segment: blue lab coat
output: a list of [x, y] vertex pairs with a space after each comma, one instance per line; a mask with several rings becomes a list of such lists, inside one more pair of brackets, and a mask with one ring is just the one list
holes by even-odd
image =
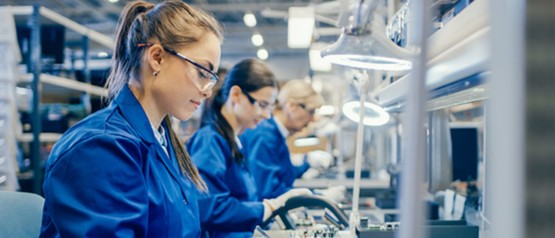
[[232, 154], [231, 149], [222, 135], [218, 133], [214, 125], [212, 124], [203, 127], [194, 134], [187, 144], [187, 148], [200, 173], [207, 185], [208, 189], [208, 194], [202, 194], [199, 198], [199, 206], [202, 229], [213, 237], [252, 237], [252, 233], [257, 225], [262, 223], [264, 208], [262, 203], [258, 201], [254, 181], [248, 169], [246, 162], [239, 164], [232, 159]]
[[88, 117], [67, 131], [55, 145], [47, 162], [43, 187], [45, 198], [45, 204], [40, 237], [200, 237], [200, 224], [197, 200], [198, 191], [192, 182], [181, 173], [172, 149], [168, 149], [169, 157], [155, 138], [152, 128], [143, 109], [126, 85], [112, 103], [106, 108]]
[[286, 192], [293, 187], [294, 180], [302, 175], [310, 166], [307, 162], [300, 166], [294, 166], [291, 161], [290, 154], [285, 137], [280, 132], [274, 117], [262, 122], [254, 129], [247, 129], [240, 137], [244, 147], [245, 155], [249, 161], [249, 165], [256, 183], [259, 199], [274, 198]]

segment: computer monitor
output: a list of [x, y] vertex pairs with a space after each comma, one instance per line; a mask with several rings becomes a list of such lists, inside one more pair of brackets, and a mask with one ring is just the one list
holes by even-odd
[[476, 180], [478, 172], [479, 150], [479, 132], [477, 127], [458, 127], [456, 128], [451, 128], [452, 154], [453, 181], [457, 180], [462, 181]]

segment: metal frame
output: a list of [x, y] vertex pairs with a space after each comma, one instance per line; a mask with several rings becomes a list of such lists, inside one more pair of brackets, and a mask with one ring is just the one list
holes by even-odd
[[[32, 76], [31, 87], [33, 92], [31, 122], [32, 128], [31, 162], [33, 167], [33, 192], [41, 195], [42, 185], [42, 166], [40, 158], [41, 126], [40, 104], [41, 94], [40, 86], [41, 82], [48, 83], [84, 92], [87, 98], [89, 93], [101, 96], [107, 96], [107, 90], [103, 88], [91, 85], [87, 83], [83, 83], [72, 80], [45, 74], [41, 74], [41, 63], [40, 32], [41, 16], [53, 21], [84, 36], [83, 44], [84, 54], [86, 58], [88, 54], [88, 44], [90, 39], [102, 45], [113, 48], [113, 40], [109, 37], [83, 26], [50, 10], [39, 5], [32, 6], [8, 6], [4, 8], [9, 8], [13, 15], [26, 15], [30, 16], [31, 35], [31, 44], [35, 47], [31, 47], [30, 55], [31, 53], [29, 69]], [[86, 62], [83, 69], [88, 70]], [[91, 75], [86, 73], [88, 79]]]
[[405, 117], [406, 126], [403, 144], [405, 149], [403, 150], [401, 164], [403, 173], [401, 177], [400, 196], [399, 206], [401, 210], [401, 220], [402, 226], [400, 226], [399, 237], [404, 238], [420, 238], [427, 237], [422, 216], [424, 210], [423, 201], [424, 195], [421, 186], [424, 181], [425, 176], [426, 154], [426, 136], [424, 128], [426, 113], [426, 109], [425, 104], [427, 97], [425, 85], [427, 69], [428, 37], [429, 27], [431, 20], [429, 5], [430, 1], [424, 0], [409, 1], [410, 16], [408, 38], [408, 44], [420, 49], [420, 54], [413, 58], [412, 78], [409, 83], [410, 90], [408, 90], [406, 107], [407, 111]]
[[491, 231], [488, 231], [488, 237], [498, 238], [505, 237], [524, 237], [525, 223], [525, 168], [525, 114], [525, 68], [526, 64], [525, 47], [525, 40], [526, 34], [525, 27], [526, 1], [515, 1], [491, 0], [490, 9], [490, 14], [492, 25], [492, 65], [492, 74], [490, 78], [490, 97], [487, 103], [486, 120], [486, 177], [487, 187], [485, 187], [485, 218], [489, 217], [492, 222]]

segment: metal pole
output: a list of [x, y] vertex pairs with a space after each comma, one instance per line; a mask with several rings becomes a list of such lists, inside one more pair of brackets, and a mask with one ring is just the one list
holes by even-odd
[[526, 87], [525, 70], [526, 63], [525, 44], [526, 0], [515, 1], [493, 0], [490, 3], [492, 56], [491, 63], [492, 72], [490, 80], [490, 97], [487, 101], [486, 121], [487, 141], [486, 179], [488, 183], [486, 202], [486, 217], [490, 217], [492, 222], [491, 237], [488, 231], [488, 237], [500, 238], [505, 237], [524, 238], [525, 226], [525, 181], [525, 117], [526, 113], [524, 108], [526, 99], [525, 94]]
[[337, 179], [344, 179], [346, 178], [344, 162], [343, 151], [343, 141], [342, 143], [343, 137], [342, 126], [339, 126], [338, 129], [337, 133], [335, 135], [336, 150], [338, 151], [337, 155], [336, 166], [338, 169], [338, 174]]
[[425, 105], [426, 97], [425, 83], [427, 70], [426, 66], [427, 52], [427, 43], [428, 31], [430, 24], [428, 13], [429, 9], [429, 5], [427, 0], [413, 0], [409, 2], [409, 8], [411, 12], [409, 24], [409, 44], [420, 48], [420, 54], [413, 58], [413, 68], [411, 74], [412, 76], [408, 86], [407, 103], [404, 124], [403, 146], [405, 146], [402, 152], [401, 188], [400, 193], [401, 224], [398, 236], [404, 238], [422, 238], [427, 236], [423, 227], [424, 206], [423, 185], [424, 182], [426, 159], [425, 160], [426, 148], [426, 138], [424, 126], [426, 111]]
[[[88, 65], [89, 59], [89, 37], [85, 36], [83, 36], [82, 45], [83, 54], [82, 58], [83, 62], [83, 70], [82, 68], [85, 83], [90, 84], [91, 82], [91, 77], [90, 70]], [[90, 114], [92, 110], [91, 107], [90, 95], [87, 91], [83, 92], [81, 96], [81, 100], [85, 107], [87, 114]]]
[[356, 150], [355, 159], [354, 183], [353, 190], [353, 207], [350, 216], [349, 226], [352, 234], [356, 237], [356, 227], [359, 223], [360, 218], [359, 211], [360, 184], [361, 180], [361, 172], [364, 136], [364, 126], [363, 122], [365, 115], [365, 109], [364, 105], [368, 87], [369, 81], [368, 74], [364, 71], [358, 79], [359, 87], [359, 101], [360, 105], [359, 114], [359, 120], [357, 130]]
[[33, 93], [32, 102], [32, 110], [31, 121], [33, 137], [31, 152], [31, 159], [33, 166], [33, 192], [37, 194], [41, 194], [42, 178], [42, 166], [40, 154], [40, 144], [41, 122], [40, 101], [41, 97], [40, 86], [41, 56], [40, 13], [39, 15], [40, 5], [34, 5], [32, 16], [30, 20], [31, 34], [30, 55], [31, 65], [31, 71], [33, 75], [33, 80], [31, 85]]

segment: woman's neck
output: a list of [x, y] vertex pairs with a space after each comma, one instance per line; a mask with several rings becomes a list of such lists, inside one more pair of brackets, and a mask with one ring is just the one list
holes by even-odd
[[239, 124], [237, 120], [237, 118], [233, 112], [232, 108], [233, 106], [227, 102], [222, 106], [220, 113], [221, 112], [222, 115], [231, 127], [235, 135], [239, 135], [242, 130], [243, 130], [241, 126]]
[[151, 125], [155, 127], [155, 128], [159, 128], [162, 121], [166, 114], [162, 112], [154, 99], [151, 94], [137, 87], [130, 85], [129, 86], [133, 94], [137, 99], [142, 107]]

